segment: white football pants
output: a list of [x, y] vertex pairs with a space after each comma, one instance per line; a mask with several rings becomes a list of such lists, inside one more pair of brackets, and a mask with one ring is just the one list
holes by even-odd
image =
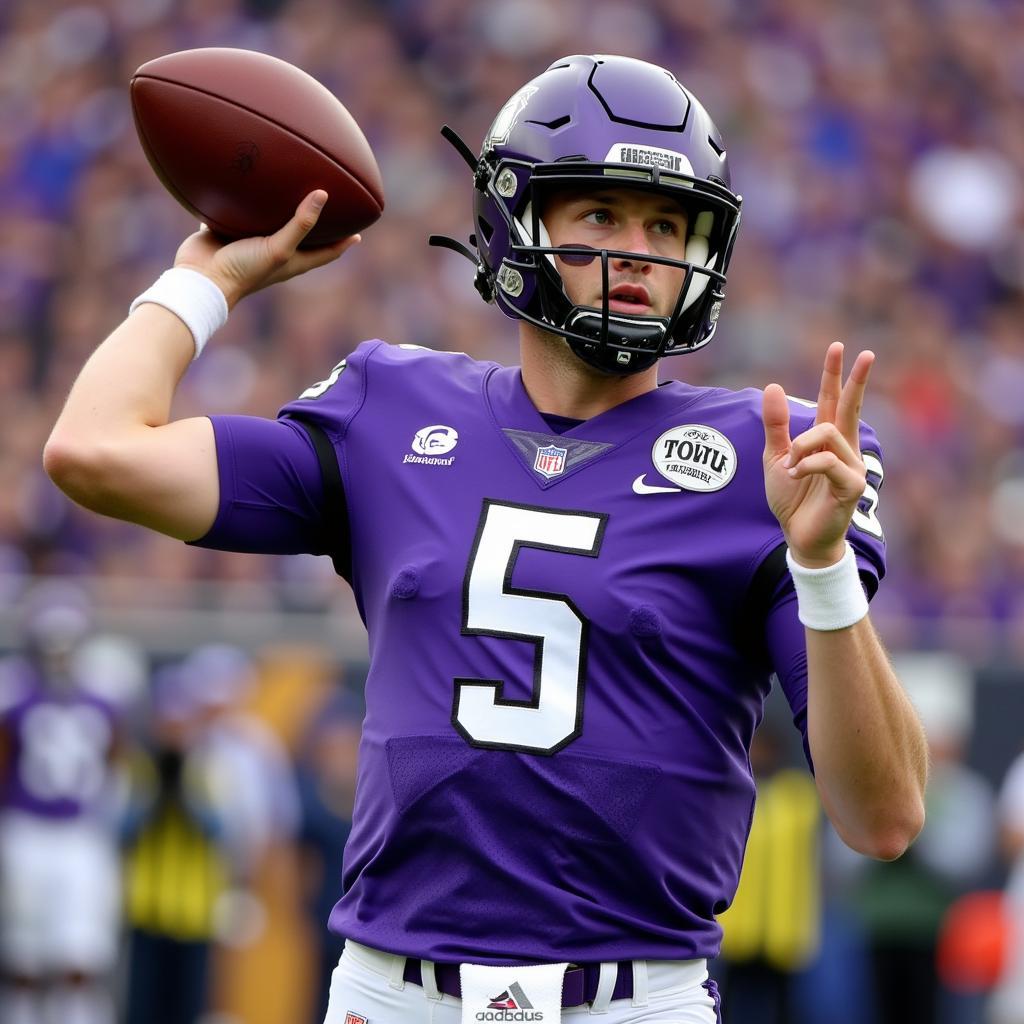
[[[333, 974], [328, 1009], [324, 1024], [351, 1024], [365, 1019], [369, 1024], [462, 1024], [462, 1000], [436, 991], [427, 976], [425, 987], [401, 980], [406, 958], [381, 952], [348, 940], [340, 961]], [[561, 1010], [562, 1022], [580, 1024], [589, 1016], [598, 1016], [602, 1024], [717, 1024], [719, 1018], [714, 999], [703, 986], [707, 974], [705, 962], [638, 961], [639, 969], [634, 975], [637, 989], [632, 999], [609, 1000], [599, 997], [592, 1003]]]

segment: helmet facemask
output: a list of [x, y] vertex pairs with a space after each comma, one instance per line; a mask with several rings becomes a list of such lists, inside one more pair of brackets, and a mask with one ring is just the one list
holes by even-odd
[[[502, 214], [510, 237], [509, 255], [494, 273], [495, 299], [504, 310], [546, 332], [564, 337], [579, 358], [608, 374], [629, 375], [649, 368], [661, 357], [695, 350], [710, 341], [717, 322], [726, 277], [718, 268], [727, 261], [735, 231], [735, 206], [722, 196], [695, 195], [694, 184], [686, 179], [671, 181], [655, 169], [625, 176], [622, 165], [591, 165], [572, 171], [565, 164], [532, 166], [519, 201], [511, 190], [518, 177], [506, 161], [499, 164], [485, 186], [495, 208]], [[653, 254], [595, 248], [585, 244], [553, 245], [539, 211], [554, 190], [582, 193], [607, 188], [631, 187], [672, 199], [688, 213], [687, 237], [683, 259]], [[610, 309], [610, 262], [619, 259], [673, 267], [684, 273], [674, 305], [668, 316], [633, 314]], [[578, 306], [568, 296], [558, 263], [581, 266], [600, 260], [602, 278], [601, 307]], [[732, 224], [729, 234], [721, 227]]]

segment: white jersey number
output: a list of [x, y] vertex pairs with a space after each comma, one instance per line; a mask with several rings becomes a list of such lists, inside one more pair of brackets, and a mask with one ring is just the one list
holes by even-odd
[[[871, 452], [865, 451], [861, 455], [869, 478], [862, 496], [862, 506], [855, 510], [852, 517], [853, 524], [862, 530], [880, 539], [884, 538], [882, 527], [877, 515], [879, 492], [884, 476], [883, 466], [878, 456]], [[876, 477], [873, 483], [871, 477]]]
[[579, 736], [582, 719], [582, 695], [585, 670], [587, 621], [567, 594], [514, 589], [510, 583], [521, 547], [596, 557], [602, 542], [606, 516], [591, 513], [545, 509], [486, 501], [464, 583], [463, 634], [532, 641], [535, 646], [533, 693], [528, 701], [505, 700], [501, 680], [455, 679], [453, 721], [460, 732], [474, 746], [552, 754]]
[[23, 725], [23, 744], [19, 766], [24, 786], [29, 794], [42, 801], [69, 800], [83, 803], [95, 799], [102, 791], [107, 772], [106, 759], [112, 736], [110, 724], [95, 707], [75, 705], [64, 707], [53, 704], [41, 704], [34, 707], [26, 714]]

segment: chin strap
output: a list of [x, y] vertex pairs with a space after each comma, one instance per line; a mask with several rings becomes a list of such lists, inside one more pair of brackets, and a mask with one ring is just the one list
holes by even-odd
[[[469, 235], [470, 246], [448, 236], [433, 234], [428, 236], [428, 245], [447, 249], [467, 258], [475, 266], [474, 286], [486, 303], [494, 303], [494, 289], [477, 250], [477, 240], [475, 235]], [[469, 166], [474, 176], [474, 182], [478, 188], [482, 187], [481, 178], [486, 181], [486, 168], [460, 136], [448, 124], [441, 127], [441, 134], [456, 150]]]
[[452, 145], [468, 164], [470, 168], [475, 174], [479, 165], [479, 160], [462, 138], [449, 125], [443, 125], [440, 131], [441, 135]]
[[474, 286], [485, 302], [490, 303], [494, 302], [494, 291], [484, 266], [475, 250], [476, 240], [474, 235], [470, 235], [470, 244], [475, 248], [471, 248], [465, 244], [448, 236], [432, 234], [428, 236], [428, 245], [441, 248], [447, 249], [465, 257], [474, 264], [476, 271], [474, 278]]

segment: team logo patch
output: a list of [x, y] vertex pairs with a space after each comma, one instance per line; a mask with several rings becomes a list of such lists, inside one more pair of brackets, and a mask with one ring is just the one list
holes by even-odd
[[538, 448], [534, 463], [534, 470], [549, 479], [559, 475], [564, 471], [568, 449], [551, 445]]
[[344, 1019], [344, 1024], [369, 1024], [369, 1019], [365, 1016], [349, 1011], [348, 1011]]
[[434, 424], [422, 428], [416, 432], [411, 443], [412, 454], [404, 454], [403, 463], [413, 463], [450, 466], [454, 463], [455, 456], [444, 457], [456, 447], [459, 439], [458, 433], [453, 427], [442, 424]]
[[719, 431], [706, 425], [690, 424], [672, 428], [661, 435], [654, 444], [652, 458], [658, 473], [677, 487], [690, 491], [707, 492], [717, 491], [727, 485], [735, 475], [737, 464], [736, 451], [727, 437]]
[[423, 455], [443, 455], [454, 449], [458, 441], [458, 434], [455, 429], [446, 425], [438, 424], [421, 428], [415, 435], [412, 442], [412, 448], [415, 453]]

